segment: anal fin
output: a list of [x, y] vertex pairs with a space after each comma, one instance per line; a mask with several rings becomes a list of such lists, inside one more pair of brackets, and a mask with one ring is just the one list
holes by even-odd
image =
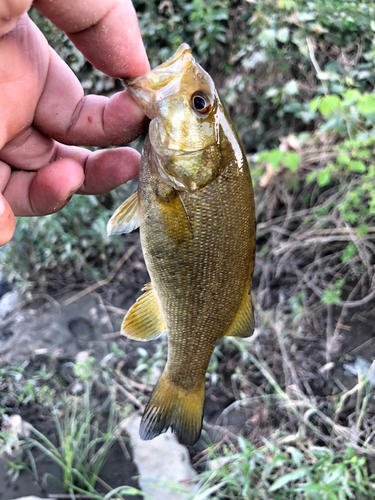
[[110, 219], [107, 225], [107, 232], [108, 236], [110, 235], [117, 234], [128, 233], [139, 227], [140, 223], [138, 190], [137, 190], [119, 206]]
[[230, 336], [247, 337], [251, 336], [254, 330], [254, 324], [253, 307], [252, 302], [251, 295], [248, 291], [248, 287], [247, 286], [240, 305], [240, 306], [233, 321], [228, 330], [225, 336]]
[[129, 310], [124, 319], [121, 328], [121, 333], [126, 336], [134, 340], [143, 341], [147, 341], [155, 339], [161, 335], [166, 330], [156, 295], [151, 283], [149, 283], [142, 289], [147, 291], [140, 297], [137, 300]]

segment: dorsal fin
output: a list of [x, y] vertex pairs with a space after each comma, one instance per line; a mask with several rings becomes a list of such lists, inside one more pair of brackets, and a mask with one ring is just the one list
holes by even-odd
[[147, 291], [140, 297], [137, 300], [129, 310], [123, 321], [121, 329], [122, 334], [134, 340], [143, 341], [153, 340], [160, 336], [166, 330], [156, 295], [151, 283], [149, 283], [142, 289]]
[[240, 306], [233, 321], [228, 330], [225, 336], [230, 336], [247, 337], [251, 336], [254, 330], [254, 322], [253, 309], [251, 295], [248, 291], [248, 287], [247, 286], [240, 305]]
[[107, 232], [108, 236], [110, 235], [117, 234], [128, 233], [138, 228], [140, 224], [139, 219], [139, 205], [138, 190], [137, 190], [119, 206], [110, 219], [107, 225]]

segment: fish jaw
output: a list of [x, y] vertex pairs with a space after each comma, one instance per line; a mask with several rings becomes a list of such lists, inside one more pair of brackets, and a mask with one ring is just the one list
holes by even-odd
[[134, 79], [122, 80], [126, 89], [143, 110], [150, 119], [154, 119], [158, 114], [158, 102], [177, 92], [179, 89], [182, 75], [187, 71], [194, 61], [189, 44], [183, 43], [172, 57], [162, 64], [147, 72], [146, 74]]
[[[221, 163], [221, 150], [218, 129], [218, 114], [221, 104], [219, 95], [211, 78], [195, 60], [188, 45], [184, 43], [169, 60], [140, 77], [125, 82], [125, 86], [130, 94], [151, 120], [149, 128], [149, 135], [152, 148], [151, 152], [153, 169], [158, 178], [178, 191], [193, 193], [203, 188], [217, 177]], [[194, 98], [197, 94], [208, 102], [209, 112], [201, 114], [194, 105]]]

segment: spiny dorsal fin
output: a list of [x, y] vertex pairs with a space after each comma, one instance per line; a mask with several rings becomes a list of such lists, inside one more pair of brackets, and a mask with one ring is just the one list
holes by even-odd
[[142, 341], [146, 341], [155, 339], [161, 335], [166, 330], [159, 307], [156, 295], [151, 283], [149, 283], [142, 289], [147, 291], [140, 297], [137, 300], [129, 310], [123, 321], [121, 329], [122, 334], [135, 340]]
[[139, 219], [139, 205], [138, 190], [137, 190], [120, 205], [110, 219], [107, 225], [107, 232], [108, 236], [110, 235], [117, 234], [128, 233], [138, 228], [140, 224]]
[[234, 319], [227, 332], [224, 336], [230, 336], [247, 337], [251, 336], [254, 330], [254, 322], [253, 309], [251, 295], [248, 291], [247, 286], [244, 294], [239, 308]]

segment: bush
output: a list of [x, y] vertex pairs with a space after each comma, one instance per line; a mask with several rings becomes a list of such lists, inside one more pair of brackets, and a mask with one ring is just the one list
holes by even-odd
[[41, 218], [18, 218], [16, 231], [12, 242], [0, 249], [0, 261], [2, 275], [9, 281], [16, 282], [25, 291], [36, 284], [42, 286], [47, 284], [49, 277], [61, 275], [66, 280], [69, 276], [74, 277], [86, 275], [92, 278], [99, 279], [107, 275], [124, 252], [124, 240], [120, 237], [107, 237], [106, 225], [114, 210], [129, 194], [134, 188], [134, 183], [129, 183], [109, 195], [97, 197], [76, 195], [61, 212]]

